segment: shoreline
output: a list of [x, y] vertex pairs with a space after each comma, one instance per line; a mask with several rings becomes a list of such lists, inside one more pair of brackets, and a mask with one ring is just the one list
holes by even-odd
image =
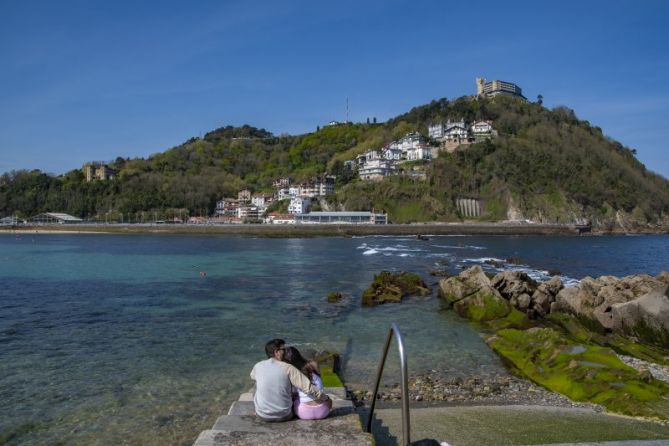
[[0, 234], [116, 234], [197, 235], [224, 235], [290, 238], [294, 237], [357, 236], [382, 235], [396, 236], [485, 235], [525, 236], [530, 235], [574, 236], [623, 235], [633, 234], [637, 235], [668, 234], [668, 230], [628, 232], [590, 231], [589, 227], [570, 225], [548, 224], [510, 223], [505, 222], [477, 223], [466, 222], [462, 223], [389, 224], [385, 225], [325, 224], [259, 225], [249, 224], [239, 225], [133, 224], [64, 224], [23, 226], [15, 227], [0, 227]]

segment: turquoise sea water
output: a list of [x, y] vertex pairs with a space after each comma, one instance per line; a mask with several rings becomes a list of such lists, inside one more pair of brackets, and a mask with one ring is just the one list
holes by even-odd
[[[293, 344], [336, 350], [344, 356], [344, 379], [354, 387], [370, 387], [389, 322], [398, 322], [406, 339], [411, 373], [434, 369], [460, 375], [502, 372], [502, 366], [471, 328], [445, 308], [435, 295], [374, 308], [360, 308], [359, 295], [381, 269], [406, 270], [420, 273], [431, 286], [437, 282], [429, 270], [445, 268], [454, 273], [467, 266], [483, 263], [486, 259], [521, 258], [523, 264], [506, 266], [525, 270], [539, 279], [548, 277], [548, 271], [560, 271], [567, 283], [587, 275], [651, 273], [669, 269], [669, 236], [567, 238], [563, 237], [432, 237], [426, 242], [407, 237], [272, 239], [244, 237], [81, 235], [4, 235], [0, 236], [0, 444], [130, 444], [147, 445], [190, 444], [200, 430], [208, 428], [235, 398], [252, 384], [247, 375], [255, 362], [263, 358], [262, 347], [269, 338], [282, 337]], [[346, 297], [341, 305], [328, 304], [324, 298], [329, 291], [340, 291]], [[398, 370], [391, 361], [386, 373], [391, 376]]]

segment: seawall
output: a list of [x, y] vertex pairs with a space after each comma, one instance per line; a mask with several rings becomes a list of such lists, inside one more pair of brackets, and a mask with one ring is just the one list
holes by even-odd
[[424, 224], [351, 225], [320, 224], [276, 225], [256, 225], [252, 224], [236, 225], [205, 225], [165, 224], [158, 225], [140, 224], [85, 224], [41, 225], [0, 228], [0, 233], [80, 233], [135, 234], [176, 234], [199, 235], [231, 235], [273, 237], [307, 237], [340, 236], [393, 235], [566, 235], [580, 235], [590, 229], [573, 225], [506, 223], [428, 223]]

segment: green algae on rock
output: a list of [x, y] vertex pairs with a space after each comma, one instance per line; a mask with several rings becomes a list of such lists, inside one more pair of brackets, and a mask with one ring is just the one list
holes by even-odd
[[520, 328], [526, 328], [531, 325], [526, 315], [515, 309], [508, 300], [504, 299], [496, 289], [491, 285], [491, 281], [478, 265], [462, 272], [459, 276], [451, 277], [440, 281], [440, 296], [450, 303], [459, 315], [472, 321], [482, 323], [486, 326], [495, 329], [515, 327]]
[[374, 276], [374, 281], [364, 292], [362, 296], [362, 304], [365, 306], [373, 306], [389, 302], [400, 302], [403, 297], [410, 295], [427, 295], [431, 293], [431, 289], [427, 286], [419, 275], [408, 272], [392, 273], [388, 271], [383, 271], [379, 274]]
[[336, 303], [342, 300], [343, 296], [340, 292], [329, 292], [327, 296], [327, 301], [330, 303]]
[[326, 350], [316, 351], [318, 350], [305, 349], [302, 353], [307, 360], [313, 360], [318, 364], [321, 377], [324, 387], [343, 387], [344, 385], [339, 376], [341, 363], [340, 355]]
[[576, 401], [587, 401], [603, 405], [609, 411], [626, 415], [664, 419], [669, 420], [669, 403], [666, 398], [669, 394], [669, 385], [640, 373], [623, 363], [612, 349], [583, 343], [576, 343], [552, 328], [532, 328], [527, 330], [501, 329], [487, 340], [488, 345], [516, 372], [549, 389], [563, 394]]
[[587, 319], [583, 319], [573, 315], [555, 312], [547, 316], [546, 320], [546, 324], [564, 333], [567, 337], [576, 342], [595, 344], [602, 346], [608, 347], [620, 354], [630, 356], [650, 362], [669, 366], [669, 350], [658, 347], [640, 343], [619, 334], [607, 333], [603, 330], [592, 326], [591, 321]]

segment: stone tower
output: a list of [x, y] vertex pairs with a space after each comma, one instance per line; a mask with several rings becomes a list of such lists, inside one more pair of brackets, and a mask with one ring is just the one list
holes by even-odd
[[484, 78], [478, 77], [476, 78], [477, 92], [477, 96], [482, 96], [484, 93], [485, 81], [487, 80]]

